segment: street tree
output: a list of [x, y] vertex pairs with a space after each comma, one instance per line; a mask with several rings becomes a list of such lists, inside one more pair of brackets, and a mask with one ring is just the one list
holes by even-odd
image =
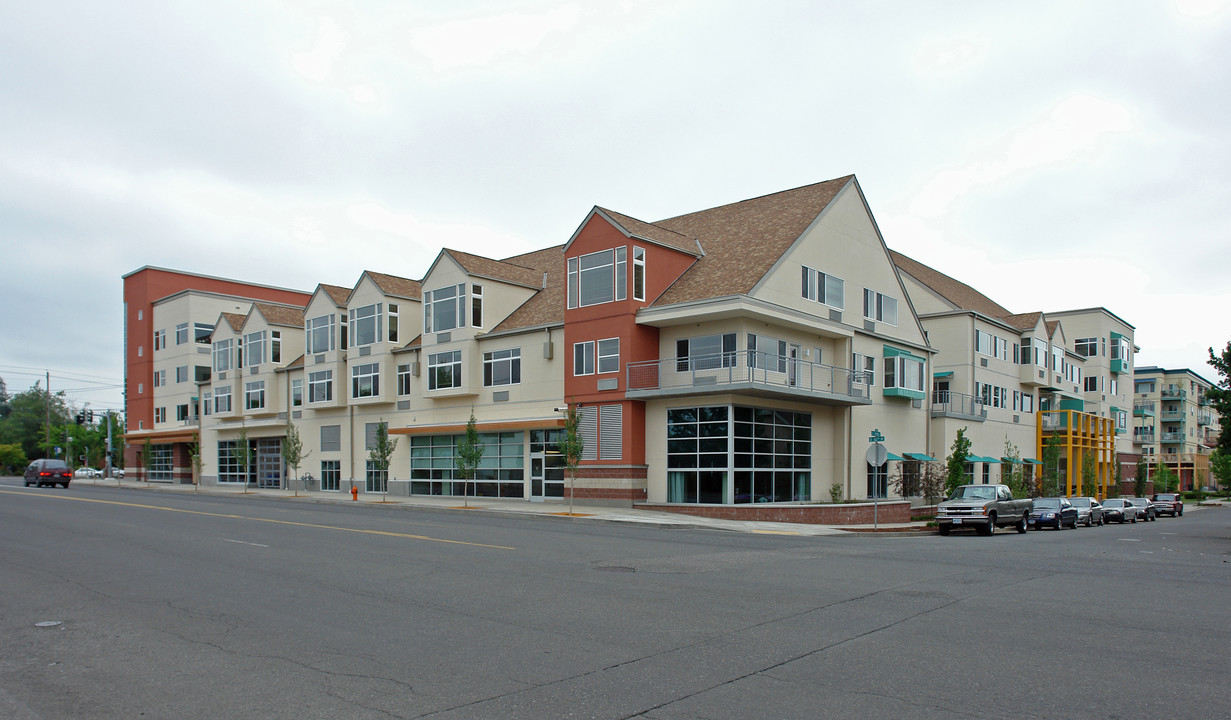
[[577, 473], [584, 448], [584, 441], [579, 432], [579, 426], [580, 418], [575, 405], [569, 405], [565, 420], [564, 437], [558, 444], [558, 449], [562, 456], [569, 479], [569, 514], [572, 515]]
[[299, 477], [298, 469], [303, 460], [310, 454], [303, 451], [303, 445], [301, 437], [294, 423], [287, 421], [286, 434], [281, 446], [281, 453], [286, 466], [291, 470], [290, 484], [294, 486], [295, 497], [298, 495], [299, 484], [304, 481]]
[[196, 492], [200, 484], [200, 479], [203, 473], [203, 460], [199, 441], [190, 443], [187, 448], [189, 459], [193, 474], [193, 478], [194, 492]]
[[1061, 471], [1060, 467], [1063, 445], [1063, 441], [1059, 435], [1054, 434], [1049, 436], [1043, 447], [1042, 456], [1042, 476], [1039, 489], [1042, 496], [1049, 497], [1061, 495], [1064, 482], [1064, 475]]
[[484, 453], [484, 447], [481, 443], [477, 430], [477, 423], [473, 406], [463, 436], [457, 444], [455, 462], [456, 469], [463, 482], [464, 507], [468, 507], [468, 498], [470, 494], [470, 484], [476, 475], [478, 467]]
[[5, 474], [18, 474], [23, 471], [29, 460], [18, 443], [9, 443], [5, 444], [0, 444], [0, 473]]
[[1231, 341], [1221, 351], [1216, 355], [1213, 348], [1209, 348], [1209, 363], [1216, 371], [1220, 378], [1219, 382], [1206, 392], [1206, 397], [1214, 410], [1218, 413], [1221, 420], [1221, 428], [1216, 447], [1224, 452], [1231, 453]]
[[1098, 493], [1098, 478], [1097, 459], [1094, 453], [1087, 451], [1082, 454], [1081, 479], [1081, 488], [1080, 495], [1090, 497], [1096, 497]]
[[1002, 458], [1001, 475], [1001, 481], [1010, 488], [1014, 498], [1021, 499], [1031, 496], [1031, 484], [1029, 480], [1030, 471], [1027, 465], [1021, 462], [1020, 452], [1017, 446], [1010, 441], [1006, 435]]
[[1231, 453], [1218, 448], [1211, 454], [1210, 461], [1211, 470], [1219, 486], [1225, 491], [1231, 490]]
[[231, 457], [239, 467], [239, 472], [243, 485], [243, 493], [247, 495], [250, 478], [250, 472], [252, 457], [252, 449], [248, 437], [245, 424], [241, 422], [241, 426], [237, 437], [229, 453]]
[[[1163, 492], [1176, 492], [1179, 488], [1179, 478], [1175, 471], [1165, 464], [1160, 464], [1153, 478], [1154, 493]], [[1144, 482], [1141, 488], [1137, 493], [1140, 498], [1145, 495]]]
[[29, 390], [12, 396], [8, 401], [8, 414], [0, 418], [0, 443], [8, 444], [15, 443], [20, 445], [24, 454], [29, 458], [53, 457], [55, 446], [63, 443], [63, 431], [57, 432], [53, 429], [71, 424], [71, 414], [64, 392], [50, 393], [43, 389], [40, 382], [36, 382]]
[[387, 501], [388, 471], [391, 464], [392, 456], [398, 443], [397, 438], [390, 438], [388, 432], [388, 425], [383, 419], [377, 424], [375, 439], [369, 454], [369, 461], [376, 472], [382, 495], [382, 502]]
[[958, 429], [948, 457], [946, 463], [946, 477], [945, 481], [946, 495], [950, 495], [959, 486], [965, 483], [967, 478], [966, 469], [972, 443], [966, 436], [967, 427]]

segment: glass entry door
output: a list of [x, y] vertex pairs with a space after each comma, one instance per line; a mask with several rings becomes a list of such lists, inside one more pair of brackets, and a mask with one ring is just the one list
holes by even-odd
[[257, 482], [259, 488], [281, 488], [282, 473], [281, 438], [257, 439], [256, 450]]
[[558, 442], [563, 438], [563, 430], [557, 429], [531, 430], [530, 435], [530, 476], [531, 482], [530, 501], [541, 501], [546, 498], [562, 498], [565, 478], [565, 460], [558, 450]]

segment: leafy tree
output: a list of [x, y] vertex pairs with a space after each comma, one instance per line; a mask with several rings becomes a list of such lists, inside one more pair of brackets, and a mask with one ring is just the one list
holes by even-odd
[[478, 466], [484, 453], [484, 447], [480, 442], [474, 410], [472, 406], [463, 439], [457, 444], [455, 462], [457, 473], [461, 476], [463, 483], [464, 507], [468, 507], [469, 487], [471, 481], [476, 475]]
[[304, 453], [302, 440], [294, 423], [288, 421], [285, 437], [281, 445], [281, 454], [286, 465], [292, 471], [288, 483], [294, 486], [295, 495], [298, 495], [299, 484], [306, 481], [300, 479], [298, 470], [302, 461], [311, 453]]
[[199, 486], [201, 477], [203, 472], [203, 459], [199, 442], [194, 442], [189, 444], [187, 449], [190, 463], [193, 473], [194, 493]]
[[0, 378], [0, 420], [8, 416], [10, 409], [10, 401], [11, 399], [7, 391], [7, 387], [3, 378]]
[[[1149, 476], [1149, 466], [1144, 455], [1138, 457], [1136, 467], [1134, 481], [1134, 491], [1139, 496], [1144, 496], [1146, 478]], [[1158, 489], [1157, 478], [1155, 478], [1155, 491], [1160, 492]]]
[[1228, 420], [1222, 422], [1217, 447], [1224, 452], [1231, 452], [1231, 341], [1226, 346], [1217, 356], [1212, 347], [1209, 348], [1210, 364], [1217, 372], [1220, 377], [1220, 381], [1206, 392], [1206, 396], [1209, 400], [1211, 405], [1218, 413], [1220, 417]]
[[[1179, 478], [1175, 471], [1165, 464], [1160, 464], [1153, 478], [1154, 492], [1176, 492], [1179, 488]], [[1143, 481], [1141, 490], [1138, 492], [1138, 496], [1144, 496], [1145, 492]]]
[[241, 423], [240, 431], [229, 454], [239, 466], [243, 484], [243, 493], [247, 493], [250, 480], [250, 470], [252, 458], [252, 449], [249, 442], [245, 424]]
[[[0, 443], [9, 444], [15, 443], [20, 445], [24, 454], [29, 458], [49, 457], [53, 452], [54, 446], [63, 442], [63, 431], [56, 435], [54, 428], [58, 426], [63, 427], [71, 423], [71, 413], [63, 391], [51, 394], [42, 388], [40, 382], [36, 382], [28, 391], [14, 395], [7, 402], [8, 413], [0, 419]], [[51, 432], [47, 425], [49, 405], [50, 409]]]
[[1225, 490], [1231, 490], [1231, 453], [1218, 449], [1211, 454], [1210, 461], [1210, 465], [1212, 472], [1218, 483]]
[[972, 443], [964, 434], [968, 428], [964, 427], [958, 430], [954, 441], [951, 447], [951, 452], [946, 461], [946, 477], [945, 481], [946, 495], [952, 494], [955, 489], [966, 482], [966, 466]]
[[20, 444], [14, 443], [0, 444], [0, 471], [4, 474], [19, 474], [29, 462], [26, 455], [22, 450]]
[[1043, 497], [1057, 496], [1061, 494], [1061, 488], [1064, 483], [1064, 477], [1060, 470], [1060, 465], [1063, 446], [1063, 441], [1057, 433], [1049, 436], [1043, 448], [1042, 457], [1042, 476], [1039, 489]]
[[141, 467], [143, 471], [144, 479], [148, 486], [154, 458], [152, 443], [148, 440], [140, 446], [139, 457]]
[[1081, 485], [1080, 496], [1096, 497], [1098, 493], [1098, 476], [1097, 459], [1094, 452], [1083, 452], [1082, 458], [1081, 475]]
[[1031, 485], [1029, 478], [1030, 472], [1029, 466], [1021, 462], [1019, 449], [1006, 436], [1002, 459], [1001, 476], [1002, 483], [1009, 487], [1014, 497], [1020, 499], [1030, 497]]
[[387, 498], [388, 478], [388, 470], [391, 464], [392, 456], [398, 443], [397, 438], [389, 438], [387, 422], [382, 421], [377, 424], [375, 441], [372, 448], [369, 452], [369, 460], [377, 471], [382, 491], [382, 503]]
[[573, 498], [575, 493], [576, 477], [584, 447], [584, 439], [580, 436], [579, 429], [580, 418], [574, 405], [569, 405], [565, 421], [565, 431], [563, 439], [558, 443], [558, 448], [564, 460], [570, 483], [569, 492], [569, 514], [573, 515]]

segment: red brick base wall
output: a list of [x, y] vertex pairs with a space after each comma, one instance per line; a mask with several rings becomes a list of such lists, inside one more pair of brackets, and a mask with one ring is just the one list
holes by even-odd
[[[576, 500], [621, 500], [630, 502], [640, 502], [645, 500], [648, 492], [643, 488], [595, 488], [577, 487], [573, 496]], [[569, 489], [566, 484], [563, 497], [569, 498]]]
[[907, 523], [911, 521], [911, 506], [909, 501], [885, 501], [875, 506], [871, 503], [846, 504], [790, 505], [758, 504], [734, 505], [727, 506], [637, 503], [636, 509], [664, 511], [719, 519], [833, 525], [861, 525], [874, 523], [874, 511], [878, 523]]

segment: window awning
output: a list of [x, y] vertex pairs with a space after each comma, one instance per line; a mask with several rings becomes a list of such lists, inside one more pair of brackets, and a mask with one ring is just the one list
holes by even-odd
[[986, 463], [1001, 464], [1000, 460], [993, 457], [983, 456], [982, 461]]
[[1021, 462], [1025, 464], [1036, 465], [1041, 465], [1042, 463], [1034, 459], [1030, 458], [1023, 458]]
[[945, 378], [953, 376], [953, 371], [944, 371], [942, 372], [935, 372], [933, 375], [934, 378]]
[[902, 461], [906, 459], [891, 452], [887, 452], [887, 461]]
[[1013, 458], [1003, 457], [1001, 459], [1002, 463], [1011, 464], [1018, 464], [1024, 461]]
[[934, 462], [936, 459], [924, 453], [914, 452], [909, 452], [904, 454], [909, 458], [918, 461]]

